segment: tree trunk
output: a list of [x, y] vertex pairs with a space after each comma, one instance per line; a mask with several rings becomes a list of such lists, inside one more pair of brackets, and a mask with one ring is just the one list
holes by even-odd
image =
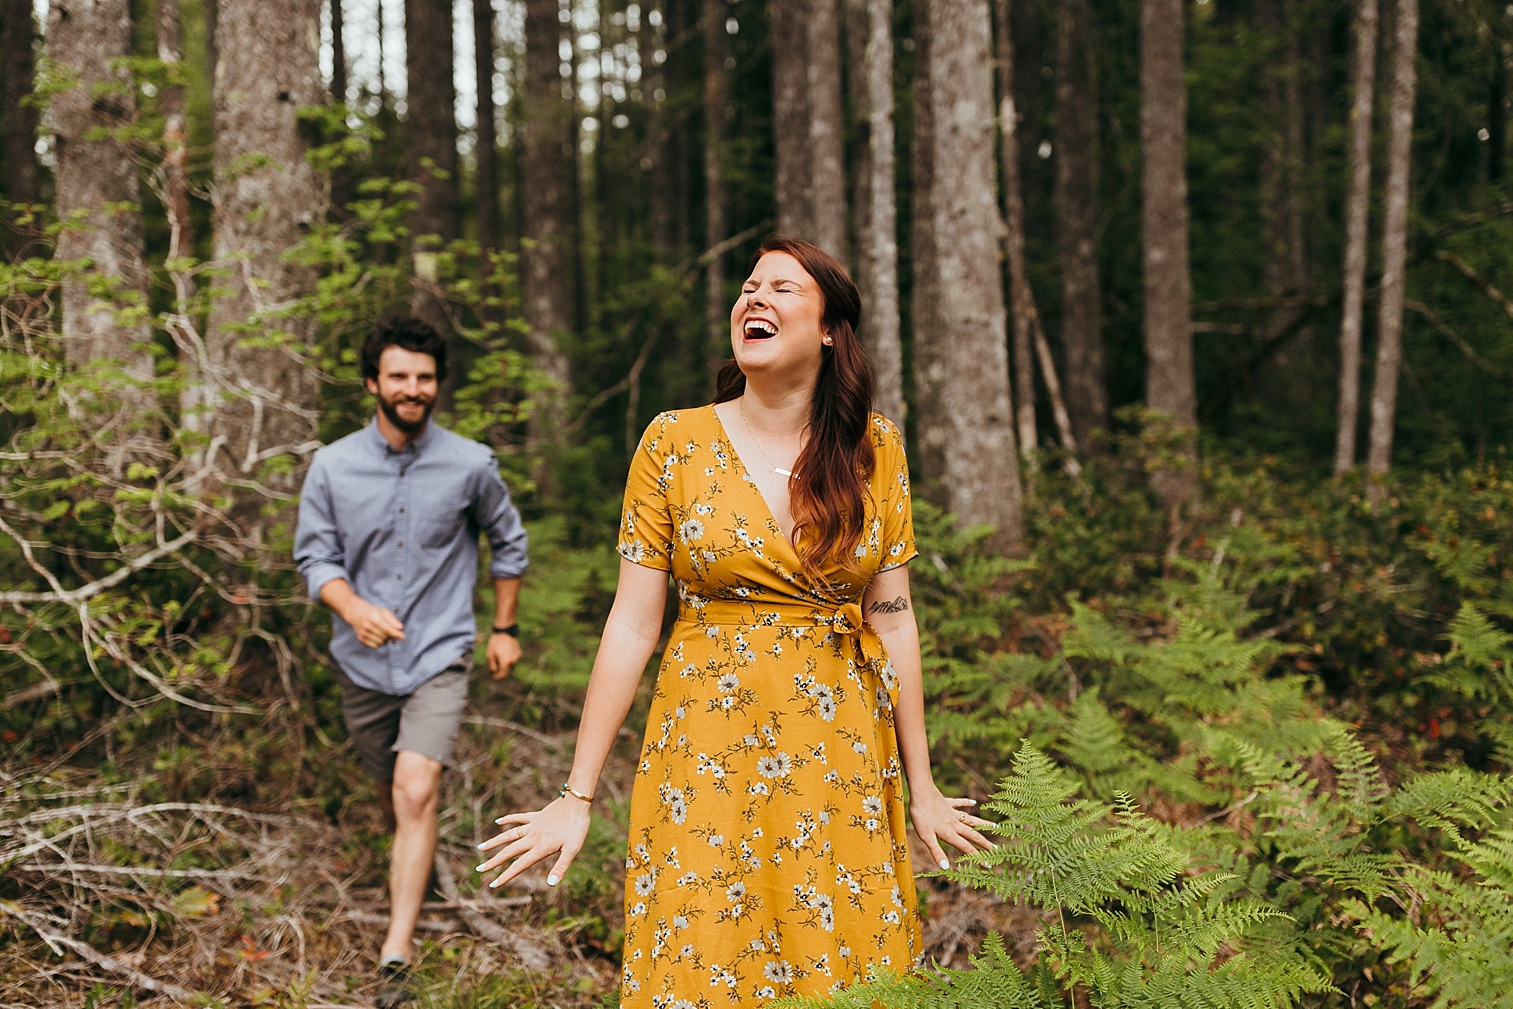
[[1101, 328], [1101, 298], [1096, 246], [1098, 195], [1098, 145], [1097, 90], [1091, 34], [1091, 12], [1088, 0], [1059, 0], [1056, 6], [1056, 128], [1054, 200], [1056, 209], [1062, 278], [1062, 342], [1065, 355], [1066, 401], [1076, 442], [1090, 446], [1092, 431], [1107, 426], [1108, 416], [1104, 349]]
[[993, 80], [988, 0], [918, 0], [916, 29], [915, 218], [915, 344], [919, 442], [925, 491], [964, 524], [988, 523], [997, 527], [996, 545], [1007, 550], [1022, 541], [1021, 489], [1015, 448], [995, 193]]
[[[213, 257], [231, 271], [219, 284], [227, 291], [212, 304], [203, 378], [208, 386], [209, 436], [224, 443], [224, 474], [234, 480], [258, 479], [274, 495], [296, 495], [302, 467], [281, 467], [262, 472], [264, 462], [283, 456], [304, 456], [314, 445], [318, 415], [318, 377], [307, 355], [315, 327], [309, 318], [281, 316], [278, 311], [310, 291], [317, 277], [312, 269], [284, 261], [283, 256], [320, 217], [324, 191], [305, 156], [307, 148], [296, 114], [301, 107], [323, 103], [326, 96], [318, 61], [320, 0], [222, 0], [219, 11], [220, 54], [226, 56], [216, 68], [214, 102], [215, 232]], [[261, 538], [263, 494], [243, 494], [236, 510], [254, 543]], [[242, 347], [249, 334], [280, 339], [279, 346]], [[247, 168], [252, 158], [266, 158], [266, 163]]]
[[847, 0], [846, 15], [852, 93], [859, 134], [856, 174], [857, 278], [863, 305], [861, 336], [874, 368], [874, 408], [903, 428], [905, 417], [899, 297], [895, 191], [891, 13], [891, 0]]
[[1172, 423], [1181, 447], [1174, 465], [1155, 470], [1152, 483], [1174, 518], [1197, 494], [1196, 447], [1196, 396], [1190, 316], [1191, 285], [1189, 263], [1186, 165], [1183, 0], [1141, 0], [1140, 55], [1142, 174], [1142, 226], [1147, 407]]
[[[1272, 341], [1292, 329], [1302, 312], [1295, 300], [1302, 293], [1307, 280], [1302, 221], [1303, 159], [1301, 93], [1299, 83], [1301, 55], [1289, 0], [1258, 0], [1255, 10], [1257, 25], [1272, 51], [1262, 93], [1262, 104], [1267, 130], [1261, 148], [1260, 171], [1262, 238], [1265, 257], [1263, 276], [1269, 294], [1278, 303], [1266, 325], [1265, 338]], [[1285, 369], [1284, 352], [1279, 349], [1275, 361]], [[1290, 386], [1296, 392], [1307, 393], [1300, 382]]]
[[[3, 27], [0, 31], [0, 56], [4, 61], [4, 132], [6, 177], [5, 184], [6, 197], [12, 204], [37, 204], [40, 200], [39, 168], [35, 150], [38, 126], [38, 110], [25, 100], [31, 96], [33, 88], [36, 27], [31, 0], [4, 0]], [[24, 257], [33, 251], [34, 239], [18, 235], [15, 241], [7, 243], [14, 254]]]
[[555, 386], [542, 396], [543, 415], [536, 418], [536, 431], [561, 429], [563, 402], [570, 388], [569, 361], [559, 342], [572, 328], [574, 296], [570, 239], [573, 218], [568, 196], [572, 173], [570, 106], [563, 94], [559, 49], [561, 36], [557, 0], [527, 0], [525, 11], [525, 76], [523, 102], [524, 272], [524, 312], [529, 331], [528, 342], [533, 361]]
[[78, 222], [59, 233], [56, 256], [60, 260], [91, 260], [90, 274], [113, 281], [117, 296], [104, 304], [90, 293], [88, 276], [75, 275], [63, 284], [62, 329], [70, 362], [110, 359], [125, 362], [130, 373], [141, 379], [151, 378], [150, 333], [146, 322], [122, 323], [111, 309], [137, 303], [145, 308], [150, 274], [146, 266], [137, 164], [129, 148], [113, 138], [90, 138], [91, 131], [119, 129], [134, 122], [136, 111], [128, 75], [110, 65], [130, 53], [131, 25], [128, 0], [55, 0], [50, 6], [46, 56], [76, 76], [78, 84], [51, 97], [56, 149], [56, 204], [59, 220]]
[[[167, 82], [160, 93], [160, 108], [164, 119], [162, 177], [162, 197], [169, 230], [169, 260], [192, 256], [194, 247], [186, 164], [187, 144], [184, 114], [185, 102], [183, 85]], [[157, 28], [158, 58], [170, 69], [182, 62], [182, 37], [179, 0], [157, 0]], [[193, 293], [187, 289], [176, 293], [185, 301]]]
[[1005, 241], [1009, 280], [1015, 415], [1019, 448], [1030, 473], [1037, 469], [1036, 449], [1039, 443], [1036, 419], [1033, 346], [1035, 331], [1040, 325], [1033, 291], [1029, 284], [1025, 261], [1025, 212], [1020, 167], [1018, 137], [1019, 114], [1015, 99], [1014, 59], [1011, 0], [996, 0], [995, 13], [1000, 139], [1000, 159], [1006, 232]]
[[[712, 249], [725, 239], [726, 228], [725, 190], [722, 175], [722, 148], [727, 118], [725, 0], [703, 0], [702, 18], [704, 57], [703, 115], [704, 121], [705, 245]], [[724, 256], [714, 255], [706, 267], [705, 325], [707, 342], [705, 355], [709, 390], [713, 391], [718, 371], [730, 354], [730, 309], [724, 294]]]
[[812, 232], [809, 239], [844, 264], [849, 262], [843, 115], [839, 0], [813, 0], [807, 24], [808, 138], [807, 149], [810, 160]]
[[[685, 7], [690, 0], [662, 0], [660, 7], [661, 25], [641, 30], [643, 45], [641, 65], [651, 70], [649, 78], [651, 113], [647, 155], [641, 165], [648, 175], [652, 212], [652, 243], [659, 260], [665, 264], [674, 262], [684, 254], [689, 244], [687, 165], [687, 121], [673, 106], [675, 96], [682, 95], [685, 86], [684, 61], [671, 44], [686, 31]], [[657, 63], [655, 56], [659, 50], [663, 55], [663, 62]]]
[[773, 114], [775, 169], [774, 185], [778, 232], [812, 241], [812, 180], [808, 150], [810, 142], [807, 67], [807, 7], [803, 0], [772, 0], [770, 8], [770, 46], [774, 78], [773, 91]]
[[1378, 28], [1378, 0], [1359, 0], [1353, 25], [1354, 59], [1352, 70], [1353, 94], [1350, 115], [1348, 186], [1345, 197], [1345, 241], [1337, 432], [1334, 472], [1338, 475], [1348, 472], [1355, 463], [1360, 398], [1362, 330], [1370, 205], [1371, 141]]
[[330, 93], [334, 104], [347, 104], [348, 72], [345, 44], [343, 0], [329, 0], [332, 44], [332, 69]]
[[[1400, 367], [1412, 135], [1416, 87], [1416, 61], [1419, 14], [1418, 0], [1398, 0], [1395, 19], [1387, 172], [1384, 190], [1383, 265], [1378, 323], [1378, 344], [1372, 394], [1368, 471], [1373, 477], [1385, 474], [1389, 470], [1394, 432], [1397, 386]], [[1384, 494], [1380, 482], [1373, 480], [1368, 488], [1368, 499], [1375, 505]]]
[[492, 0], [473, 0], [476, 88], [476, 148], [475, 191], [477, 240], [486, 265], [489, 252], [498, 248], [500, 208], [497, 141], [493, 92], [494, 64], [496, 49], [495, 20]]
[[[421, 185], [415, 212], [411, 215], [412, 251], [416, 280], [411, 299], [411, 311], [447, 338], [453, 360], [462, 346], [449, 325], [442, 301], [435, 289], [436, 272], [435, 251], [439, 244], [457, 237], [457, 169], [452, 2], [448, 0], [404, 0], [407, 88], [406, 132], [409, 176]], [[459, 375], [456, 371], [442, 387], [443, 400], [449, 400]]]

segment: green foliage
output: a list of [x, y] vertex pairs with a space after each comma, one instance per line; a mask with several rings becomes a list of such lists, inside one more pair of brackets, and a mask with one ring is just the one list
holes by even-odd
[[998, 940], [989, 942], [968, 971], [938, 970], [925, 974], [886, 977], [846, 988], [831, 1004], [861, 1007], [877, 1003], [900, 1007], [1046, 1007], [1062, 1005], [1074, 988], [1084, 991], [1094, 1006], [1151, 1007], [1282, 1007], [1296, 1004], [1302, 994], [1329, 991], [1329, 984], [1298, 953], [1272, 948], [1251, 949], [1248, 941], [1260, 925], [1281, 915], [1268, 902], [1221, 891], [1231, 874], [1198, 866], [1182, 832], [1145, 817], [1126, 793], [1111, 806], [1077, 796], [1082, 786], [1031, 744], [1024, 743], [986, 813], [999, 819], [992, 831], [1003, 839], [994, 849], [960, 858], [943, 876], [1037, 908], [1048, 923], [1036, 936], [1034, 965], [1022, 971]]

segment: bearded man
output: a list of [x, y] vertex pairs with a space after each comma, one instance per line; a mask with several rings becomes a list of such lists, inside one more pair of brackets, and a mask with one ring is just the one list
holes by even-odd
[[502, 679], [521, 656], [514, 613], [527, 558], [527, 535], [490, 449], [442, 428], [430, 419], [440, 384], [447, 377], [447, 344], [429, 325], [406, 316], [377, 325], [361, 349], [361, 375], [378, 408], [372, 424], [317, 451], [304, 482], [296, 533], [295, 560], [312, 596], [333, 610], [332, 656], [341, 685], [344, 718], [365, 772], [373, 778], [394, 834], [390, 872], [391, 921], [380, 955], [381, 1004], [392, 1006], [411, 998], [405, 969], [434, 857], [439, 780], [459, 735], [478, 632], [473, 607], [480, 531], [489, 539], [496, 608], [486, 659], [495, 679]]

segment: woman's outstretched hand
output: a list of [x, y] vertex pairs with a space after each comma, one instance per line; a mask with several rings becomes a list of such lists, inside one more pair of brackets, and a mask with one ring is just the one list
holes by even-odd
[[943, 869], [950, 866], [940, 842], [944, 841], [965, 853], [993, 848], [995, 844], [979, 832], [978, 828], [992, 826], [991, 822], [976, 816], [969, 811], [977, 802], [969, 798], [947, 797], [932, 785], [925, 789], [911, 791], [910, 814], [915, 830], [933, 861]]
[[509, 826], [501, 833], [477, 846], [484, 851], [499, 850], [476, 868], [480, 872], [490, 871], [513, 859], [513, 863], [489, 884], [491, 888], [497, 888], [512, 880], [531, 866], [555, 853], [560, 853], [548, 876], [548, 885], [555, 886], [562, 878], [585, 843], [590, 823], [590, 808], [588, 803], [569, 795], [553, 801], [539, 811], [512, 813], [495, 820], [496, 824]]

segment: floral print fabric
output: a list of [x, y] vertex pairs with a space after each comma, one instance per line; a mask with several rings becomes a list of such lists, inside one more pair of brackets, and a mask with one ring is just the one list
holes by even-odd
[[761, 1005], [779, 996], [822, 993], [884, 966], [907, 971], [919, 953], [918, 910], [905, 836], [901, 773], [893, 721], [898, 682], [880, 641], [863, 619], [860, 598], [873, 573], [906, 563], [915, 554], [903, 439], [891, 422], [874, 414], [871, 429], [876, 458], [863, 536], [855, 551], [859, 575], [830, 564], [822, 585], [808, 578], [711, 407], [662, 414], [648, 427], [631, 466], [619, 539], [620, 554], [635, 563], [670, 571], [679, 591], [679, 613], [658, 677], [632, 798], [621, 1006], [678, 1009]]

